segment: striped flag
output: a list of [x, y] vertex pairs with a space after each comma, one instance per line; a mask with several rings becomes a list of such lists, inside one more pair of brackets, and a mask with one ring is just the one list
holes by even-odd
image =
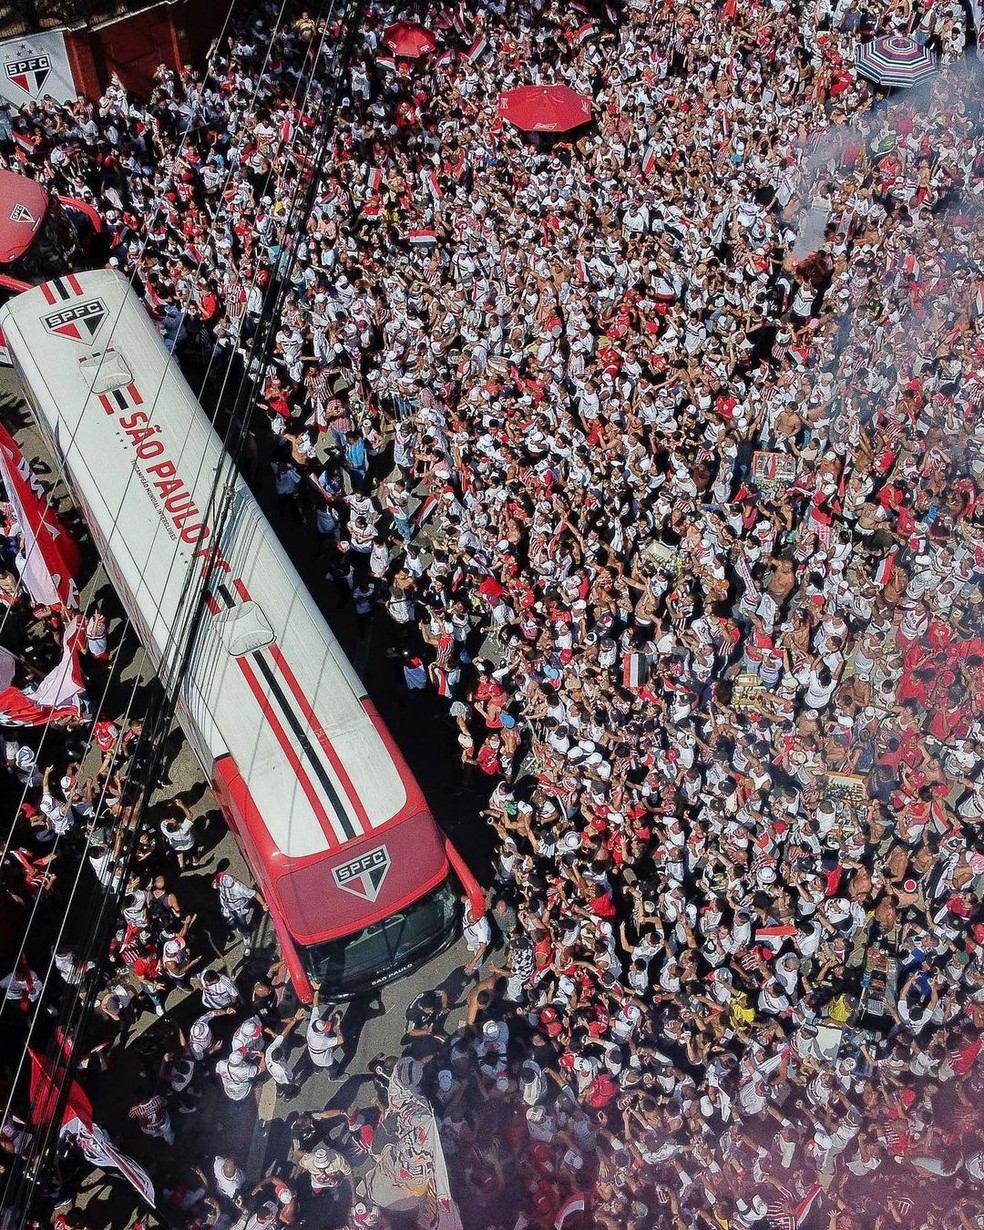
[[623, 663], [623, 686], [632, 689], [638, 689], [645, 683], [647, 676], [647, 660], [645, 654], [636, 652], [625, 655]]
[[642, 162], [642, 174], [647, 177], [652, 174], [656, 164], [656, 147], [655, 142], [650, 142], [645, 151]]
[[427, 179], [432, 194], [437, 201], [443, 200], [443, 194], [436, 171], [431, 170], [428, 174]]
[[428, 247], [437, 242], [437, 236], [435, 230], [428, 228], [418, 228], [420, 229], [411, 230], [406, 233], [406, 238], [408, 242], [417, 247]]
[[819, 1184], [814, 1184], [794, 1210], [794, 1215], [797, 1226], [805, 1219], [815, 1201], [820, 1194], [822, 1189]]
[[561, 1209], [554, 1224], [554, 1230], [562, 1230], [570, 1214], [584, 1211], [586, 1207], [586, 1201], [584, 1196], [574, 1196], [567, 1201]]
[[574, 45], [579, 47], [592, 37], [597, 34], [597, 28], [592, 21], [588, 21], [581, 25], [575, 32], [573, 36], [573, 41]]
[[451, 13], [451, 24], [455, 30], [462, 39], [466, 39], [469, 37], [467, 25], [465, 21], [464, 4], [462, 1]]
[[14, 143], [18, 147], [16, 151], [17, 155], [23, 160], [25, 155], [33, 155], [35, 148], [35, 142], [27, 136], [15, 130], [12, 135]]
[[434, 511], [438, 503], [438, 497], [432, 493], [427, 494], [416, 511], [415, 518], [417, 522], [418, 526], [422, 526], [428, 519]]
[[395, 72], [396, 66], [396, 62], [395, 57], [386, 53], [376, 55], [376, 64], [381, 67]]
[[465, 58], [469, 63], [474, 64], [485, 54], [489, 47], [489, 41], [486, 35], [482, 32], [473, 42], [465, 54]]
[[368, 185], [370, 192], [378, 192], [381, 187], [383, 178], [381, 169], [378, 167], [372, 167], [369, 172], [368, 177]]

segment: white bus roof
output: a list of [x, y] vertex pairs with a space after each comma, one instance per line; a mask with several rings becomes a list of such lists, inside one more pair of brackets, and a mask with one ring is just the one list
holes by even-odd
[[186, 626], [202, 562], [194, 552], [217, 544], [222, 553], [181, 685], [179, 708], [187, 728], [189, 715], [201, 736], [197, 750], [207, 769], [225, 753], [232, 756], [276, 847], [291, 859], [307, 858], [368, 834], [400, 816], [412, 794], [362, 702], [366, 693], [242, 478], [234, 475], [231, 512], [223, 530], [215, 530], [215, 488], [221, 496], [232, 463], [141, 303], [118, 271], [102, 270], [58, 279], [13, 298], [0, 314], [0, 320], [40, 424], [96, 537], [99, 550], [143, 641], [160, 669], [173, 670], [172, 629]]

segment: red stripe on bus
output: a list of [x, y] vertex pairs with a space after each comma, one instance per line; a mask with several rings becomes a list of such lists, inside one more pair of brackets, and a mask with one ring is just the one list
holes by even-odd
[[134, 405], [142, 405], [142, 399], [135, 385], [131, 383], [131, 384], [127, 386], [127, 391], [133, 401]]
[[206, 593], [205, 598], [208, 608], [213, 615], [218, 615], [222, 608], [212, 593]]
[[[312, 732], [327, 756], [366, 834], [372, 832], [373, 828], [367, 812], [346, 771], [317, 718], [309, 702], [278, 645], [274, 643], [267, 647], [285, 680]], [[243, 601], [250, 601], [250, 595], [244, 583], [238, 578], [233, 580], [233, 584]]]
[[115, 413], [115, 409], [105, 394], [99, 394], [99, 400], [104, 410], [108, 415], [112, 415]]
[[47, 284], [46, 283], [41, 285], [41, 290], [47, 302], [52, 306], [56, 301], [55, 296]]
[[273, 711], [251, 667], [241, 658], [236, 658], [239, 666], [268, 724], [275, 735], [303, 790], [320, 821], [322, 830], [330, 848], [337, 848], [339, 842], [335, 836], [330, 817], [324, 809], [315, 790], [277, 717]]
[[66, 280], [76, 295], [82, 296], [83, 292], [82, 287], [77, 278], [73, 273], [66, 276]]

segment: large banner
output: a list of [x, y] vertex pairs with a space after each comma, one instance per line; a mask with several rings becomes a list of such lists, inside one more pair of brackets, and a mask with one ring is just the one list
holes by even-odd
[[23, 538], [23, 564], [20, 577], [33, 601], [44, 605], [78, 609], [78, 595], [75, 580], [81, 565], [78, 545], [61, 524], [49, 504], [46, 491], [33, 473], [16, 443], [4, 427], [0, 424], [0, 475], [6, 494], [16, 513], [18, 528]]
[[[60, 1135], [65, 1142], [75, 1145], [90, 1163], [106, 1171], [117, 1170], [151, 1206], [155, 1206], [155, 1190], [149, 1175], [133, 1159], [119, 1151], [107, 1134], [93, 1119], [91, 1102], [78, 1084], [71, 1079], [62, 1112]], [[31, 1063], [30, 1093], [31, 1101], [31, 1120], [37, 1126], [47, 1125], [53, 1117], [61, 1099], [66, 1073], [55, 1071], [55, 1066], [45, 1057], [39, 1055], [29, 1048], [28, 1053]]]
[[418, 1061], [403, 1056], [398, 1062], [390, 1079], [388, 1094], [388, 1108], [381, 1121], [377, 1139], [384, 1141], [376, 1167], [367, 1177], [366, 1185], [372, 1200], [383, 1208], [415, 1213], [417, 1230], [462, 1230], [462, 1221], [451, 1191], [448, 1173], [433, 1108], [417, 1087], [423, 1069]]
[[25, 38], [13, 39], [0, 43], [0, 97], [11, 103], [16, 110], [47, 95], [59, 102], [70, 102], [76, 99], [78, 92], [73, 77], [62, 31], [36, 33]]

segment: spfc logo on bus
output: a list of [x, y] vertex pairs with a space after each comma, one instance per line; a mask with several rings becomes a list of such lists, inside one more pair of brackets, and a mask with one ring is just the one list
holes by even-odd
[[10, 220], [16, 223], [26, 222], [32, 224], [33, 229], [37, 229], [38, 221], [26, 206], [17, 201], [12, 208], [10, 214]]
[[88, 344], [95, 336], [102, 322], [108, 314], [102, 300], [95, 299], [86, 302], [65, 307], [42, 317], [44, 326], [50, 333]]
[[338, 887], [369, 902], [376, 902], [391, 864], [388, 848], [381, 846], [345, 863], [334, 866], [332, 872]]
[[39, 98], [45, 82], [51, 71], [51, 60], [46, 54], [37, 56], [26, 57], [8, 62], [4, 65], [4, 71], [8, 80], [35, 99]]

